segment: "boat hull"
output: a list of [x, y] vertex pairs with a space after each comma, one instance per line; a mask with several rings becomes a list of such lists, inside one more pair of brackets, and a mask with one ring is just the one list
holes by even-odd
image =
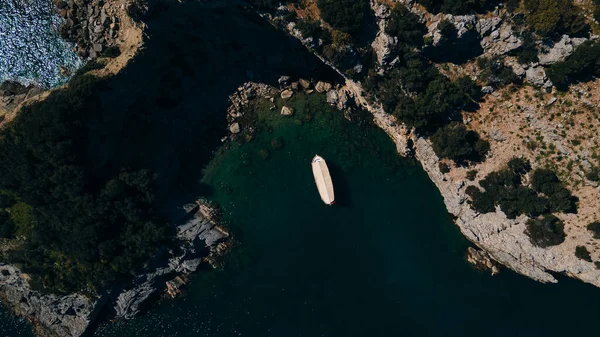
[[323, 202], [328, 205], [333, 205], [335, 202], [335, 197], [333, 185], [329, 170], [326, 161], [321, 157], [316, 154], [312, 161], [312, 168], [315, 181], [318, 191]]

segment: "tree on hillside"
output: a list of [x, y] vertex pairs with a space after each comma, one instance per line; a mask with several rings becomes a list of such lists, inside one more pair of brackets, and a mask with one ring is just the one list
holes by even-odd
[[527, 10], [526, 19], [527, 24], [535, 31], [539, 34], [545, 37], [558, 38], [563, 34], [567, 34], [572, 36], [582, 34], [588, 30], [590, 30], [579, 8], [573, 4], [573, 0], [528, 0], [524, 2], [526, 12]]
[[433, 148], [437, 155], [443, 158], [451, 159], [457, 162], [474, 161], [482, 161], [489, 150], [489, 143], [481, 139], [476, 132], [469, 130], [461, 123], [454, 122], [437, 130], [431, 137]]
[[400, 42], [411, 46], [420, 47], [424, 44], [423, 36], [427, 33], [427, 28], [419, 19], [416, 15], [412, 13], [402, 4], [397, 4], [392, 10], [384, 31], [391, 36], [398, 37]]
[[358, 33], [364, 25], [368, 15], [370, 8], [368, 0], [318, 0], [317, 4], [321, 12], [321, 17], [334, 28], [341, 31], [352, 34]]

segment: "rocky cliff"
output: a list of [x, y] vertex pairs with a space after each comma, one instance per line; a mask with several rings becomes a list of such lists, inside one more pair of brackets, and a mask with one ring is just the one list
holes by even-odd
[[[380, 104], [366, 99], [366, 94], [359, 83], [351, 79], [329, 61], [311, 48], [311, 44], [300, 36], [293, 26], [284, 25], [292, 36], [298, 38], [325, 63], [334, 69], [347, 80], [344, 87], [332, 90], [328, 97], [348, 97], [373, 114], [374, 122], [385, 131], [395, 143], [400, 154], [413, 153], [438, 189], [449, 212], [456, 217], [455, 222], [465, 237], [489, 254], [493, 259], [519, 273], [541, 282], [558, 282], [551, 272], [565, 274], [600, 287], [600, 271], [590, 262], [579, 259], [574, 255], [574, 241], [549, 248], [540, 248], [533, 245], [525, 233], [525, 222], [528, 218], [524, 216], [511, 220], [499, 209], [492, 213], [480, 214], [471, 209], [465, 191], [467, 185], [476, 184], [481, 177], [472, 182], [463, 175], [453, 175], [443, 174], [439, 167], [440, 159], [435, 153], [429, 140], [416, 136], [383, 110]], [[412, 0], [398, 0], [423, 19], [429, 28], [429, 34], [435, 39], [437, 32], [436, 24], [445, 19], [453, 23], [457, 27], [459, 39], [470, 31], [478, 35], [484, 55], [492, 56], [505, 54], [519, 47], [522, 42], [513, 32], [510, 24], [500, 18], [500, 11], [486, 16], [470, 16], [432, 15], [427, 13]], [[552, 83], [547, 80], [542, 64], [548, 65], [565, 59], [585, 39], [573, 39], [566, 36], [550, 47], [543, 48], [539, 56], [540, 63], [520, 64], [512, 57], [506, 58], [515, 74], [538, 86], [552, 87]], [[393, 47], [396, 40], [385, 35], [384, 28], [389, 9], [382, 1], [371, 1], [372, 7], [379, 22], [379, 32], [372, 45], [379, 64], [379, 73], [384, 72], [394, 64]], [[476, 167], [481, 173], [499, 169], [509, 160], [504, 156], [498, 155], [486, 164]], [[504, 142], [504, 136], [497, 132], [495, 137]], [[578, 239], [587, 240], [588, 235], [582, 235]], [[279, 15], [274, 21], [283, 20], [283, 16]], [[268, 19], [274, 20], [268, 15], [262, 15]], [[519, 144], [513, 143], [515, 150]], [[339, 104], [334, 100], [331, 104]], [[279, 8], [280, 12], [287, 10]]]
[[184, 284], [180, 280], [195, 271], [203, 264], [215, 265], [217, 258], [227, 250], [229, 234], [218, 226], [218, 209], [204, 200], [186, 207], [187, 215], [176, 228], [179, 245], [179, 251], [161, 250], [149, 264], [131, 283], [123, 284], [98, 296], [92, 297], [77, 293], [62, 296], [42, 293], [32, 289], [29, 283], [29, 277], [13, 265], [0, 264], [0, 297], [2, 304], [18, 315], [24, 317], [33, 323], [38, 334], [43, 336], [62, 337], [77, 337], [84, 334], [101, 313], [111, 312], [118, 318], [130, 319], [140, 312], [153, 298], [162, 296], [166, 289], [168, 296], [175, 296]]

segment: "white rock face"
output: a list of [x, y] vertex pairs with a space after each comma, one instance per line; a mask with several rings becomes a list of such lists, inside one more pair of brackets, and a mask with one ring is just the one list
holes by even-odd
[[531, 67], [526, 70], [526, 80], [535, 85], [540, 86], [544, 85], [547, 81], [547, 77], [544, 69], [542, 68], [544, 67]]
[[553, 47], [549, 49], [544, 53], [539, 54], [538, 57], [540, 64], [545, 65], [549, 65], [566, 60], [575, 50], [577, 47], [588, 39], [582, 38], [571, 38], [567, 35], [563, 35], [559, 42], [555, 43]]
[[283, 108], [282, 106], [281, 113], [279, 113], [283, 116], [292, 116], [294, 113], [293, 109], [290, 107], [284, 106]]

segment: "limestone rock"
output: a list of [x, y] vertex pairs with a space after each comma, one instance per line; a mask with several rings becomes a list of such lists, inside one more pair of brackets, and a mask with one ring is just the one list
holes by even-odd
[[238, 124], [237, 122], [230, 125], [229, 129], [231, 133], [236, 134], [240, 132], [241, 131], [239, 123]]
[[319, 93], [323, 93], [328, 91], [331, 90], [332, 86], [330, 83], [320, 81], [316, 84], [315, 88]]
[[281, 108], [281, 115], [284, 116], [292, 116], [294, 113], [293, 108], [285, 106]]
[[526, 70], [526, 79], [531, 83], [537, 86], [542, 86], [546, 83], [547, 79], [547, 77], [545, 71], [542, 67], [539, 66], [535, 67], [531, 67]]
[[305, 89], [309, 89], [311, 85], [310, 81], [301, 78], [300, 80], [299, 78], [299, 82], [300, 86], [301, 86]]
[[32, 290], [27, 283], [26, 276], [17, 268], [10, 265], [0, 264], [0, 292], [4, 305], [10, 308], [18, 315], [26, 317], [32, 321], [48, 334], [67, 337], [80, 337], [96, 317], [105, 300], [100, 298], [88, 298], [80, 294], [73, 294], [62, 296], [42, 294]]
[[546, 50], [542, 53], [538, 55], [539, 63], [543, 65], [549, 65], [566, 60], [574, 51], [577, 47], [587, 40], [583, 38], [571, 38], [567, 35], [563, 35], [560, 41], [554, 44], [551, 48]]
[[382, 66], [386, 66], [395, 56], [393, 51], [394, 47], [397, 43], [397, 38], [390, 36], [383, 31], [379, 31], [377, 35], [371, 46], [377, 57], [378, 64]]
[[498, 264], [491, 259], [489, 255], [485, 251], [476, 249], [472, 247], [468, 247], [467, 252], [467, 261], [472, 264], [476, 268], [482, 270], [488, 270], [492, 276], [499, 274], [500, 270]]
[[291, 90], [285, 90], [281, 92], [281, 98], [284, 99], [288, 99], [292, 97], [293, 95], [293, 91]]

